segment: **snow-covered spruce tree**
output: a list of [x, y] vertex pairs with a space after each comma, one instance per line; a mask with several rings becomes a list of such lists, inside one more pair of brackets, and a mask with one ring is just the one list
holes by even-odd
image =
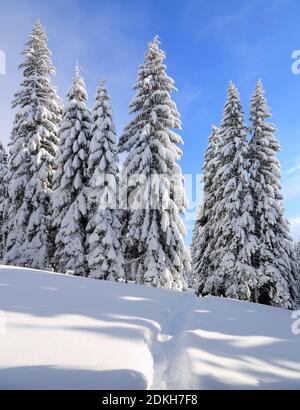
[[183, 241], [185, 229], [179, 213], [185, 211], [186, 203], [181, 170], [176, 161], [181, 158], [182, 152], [176, 145], [183, 143], [181, 137], [170, 129], [181, 127], [180, 117], [175, 104], [171, 98], [171, 94], [174, 89], [174, 82], [166, 73], [166, 68], [164, 64], [165, 54], [159, 47], [159, 39], [157, 35], [149, 45], [143, 63], [139, 69], [137, 82], [134, 87], [136, 94], [130, 105], [130, 112], [135, 113], [135, 117], [126, 127], [120, 139], [119, 152], [129, 152], [122, 171], [128, 178], [127, 203], [129, 210], [126, 226], [125, 265], [127, 279], [134, 280], [138, 283], [156, 287], [181, 290], [185, 285], [185, 280], [182, 273], [190, 269], [190, 257]]
[[258, 81], [255, 92], [251, 100], [251, 111], [250, 115], [251, 125], [251, 137], [249, 152], [249, 156], [251, 163], [250, 178], [254, 202], [253, 213], [255, 224], [255, 233], [259, 241], [259, 246], [253, 258], [253, 265], [257, 269], [255, 290], [253, 297], [255, 301], [270, 305], [291, 308], [297, 303], [296, 280], [296, 264], [292, 241], [290, 235], [289, 226], [284, 216], [280, 179], [281, 175], [279, 162], [276, 155], [280, 148], [279, 141], [274, 137], [275, 127], [266, 120], [271, 116], [264, 94], [262, 82]]
[[299, 308], [300, 304], [300, 296], [299, 298], [300, 292], [300, 240], [294, 244], [294, 250], [296, 259], [297, 269], [297, 288], [298, 298], [298, 302], [297, 304]]
[[91, 115], [86, 105], [87, 99], [87, 94], [84, 81], [77, 65], [76, 73], [72, 86], [68, 94], [68, 103], [65, 110], [59, 133], [60, 141], [60, 146], [55, 161], [57, 171], [54, 176], [53, 211], [53, 227], [56, 231], [55, 240], [56, 247], [53, 259], [54, 269], [64, 273], [71, 270], [75, 275], [87, 276], [88, 272], [86, 257], [86, 238], [87, 208], [85, 191], [87, 179], [87, 164], [91, 127]]
[[6, 230], [5, 215], [4, 211], [7, 198], [7, 161], [8, 163], [6, 151], [1, 142], [0, 143], [0, 260], [2, 261], [5, 250], [7, 234]]
[[295, 243], [294, 248], [295, 246], [295, 254], [297, 263], [299, 267], [299, 274], [300, 272], [300, 239], [299, 241]]
[[45, 31], [41, 24], [37, 22], [34, 26], [24, 52], [25, 60], [20, 66], [23, 71], [23, 79], [20, 89], [15, 95], [13, 107], [18, 109], [14, 121], [10, 144], [10, 154], [8, 176], [8, 198], [6, 210], [8, 236], [7, 241], [7, 251], [5, 257], [5, 263], [40, 268], [49, 267], [49, 254], [51, 247], [51, 226], [50, 222], [51, 206], [52, 181], [54, 170], [54, 159], [58, 144], [58, 125], [61, 119], [62, 107], [56, 91], [51, 82], [51, 78], [55, 72], [51, 59], [51, 53], [47, 45], [47, 39]]
[[211, 264], [210, 259], [210, 255], [207, 251], [208, 247], [208, 242], [214, 240], [212, 233], [212, 225], [213, 219], [212, 210], [216, 200], [215, 197], [217, 187], [215, 183], [214, 176], [217, 169], [218, 161], [219, 131], [218, 127], [212, 126], [212, 131], [209, 137], [208, 146], [205, 153], [202, 171], [203, 192], [203, 196], [198, 208], [196, 216], [195, 223], [193, 230], [191, 250], [192, 258], [192, 271], [193, 281], [196, 285], [199, 281], [199, 277], [207, 276], [210, 271]]
[[247, 143], [247, 134], [239, 94], [234, 84], [229, 83], [227, 99], [225, 105], [223, 118], [219, 131], [219, 142], [216, 161], [217, 165], [212, 183], [216, 188], [214, 195], [214, 204], [211, 211], [212, 219], [209, 235], [213, 239], [207, 243], [205, 253], [209, 259], [209, 269], [200, 272], [198, 294], [203, 295], [213, 294], [211, 295], [230, 297], [242, 300], [251, 300], [254, 276], [254, 270], [251, 265], [251, 259], [256, 247], [256, 242], [254, 234], [254, 222], [251, 216], [252, 206], [252, 200], [249, 188], [247, 170], [248, 166], [247, 161], [248, 148]]
[[116, 133], [113, 121], [110, 100], [104, 81], [101, 81], [96, 93], [95, 104], [93, 112], [93, 125], [89, 150], [88, 165], [88, 182], [87, 186], [88, 210], [87, 241], [87, 259], [89, 267], [89, 276], [98, 279], [114, 280], [116, 281], [123, 277], [123, 256], [121, 248], [121, 233], [120, 212], [118, 208], [118, 198], [119, 182], [117, 161], [118, 163], [116, 140]]

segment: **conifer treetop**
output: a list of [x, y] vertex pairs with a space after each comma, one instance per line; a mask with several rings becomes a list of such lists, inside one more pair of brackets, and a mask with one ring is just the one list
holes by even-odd
[[[174, 128], [181, 129], [181, 124], [180, 115], [177, 109], [175, 102], [172, 101], [171, 96], [172, 91], [176, 89], [173, 79], [167, 75], [164, 60], [166, 56], [164, 51], [159, 48], [160, 42], [158, 36], [156, 36], [149, 44], [144, 57], [144, 62], [139, 67], [137, 80], [133, 88], [137, 92], [129, 105], [130, 113], [137, 113], [136, 117], [127, 125], [120, 139], [119, 148], [119, 152], [129, 151], [136, 142], [136, 138], [140, 133], [142, 128], [145, 140], [151, 127], [157, 131], [167, 128], [172, 129]], [[170, 142], [177, 144], [183, 144], [182, 138], [174, 132], [169, 130], [168, 135]], [[181, 149], [173, 147], [176, 160], [180, 158], [182, 154]]]
[[88, 98], [88, 95], [86, 90], [86, 86], [83, 78], [81, 74], [81, 70], [82, 71], [77, 62], [75, 68], [75, 75], [73, 79], [73, 83], [67, 95], [69, 101], [72, 102], [87, 102]]
[[26, 47], [22, 54], [25, 56], [25, 61], [18, 66], [23, 70], [23, 75], [28, 78], [55, 74], [55, 69], [52, 63], [52, 54], [48, 46], [47, 34], [45, 29], [39, 21], [33, 25], [33, 29], [29, 37], [29, 41], [26, 43]]

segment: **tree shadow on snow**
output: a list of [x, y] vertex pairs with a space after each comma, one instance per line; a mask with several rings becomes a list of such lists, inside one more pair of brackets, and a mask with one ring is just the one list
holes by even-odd
[[227, 300], [225, 304], [221, 298], [208, 297], [200, 299], [197, 308], [192, 311], [192, 319], [188, 328], [186, 346], [192, 350], [192, 371], [202, 389], [300, 389], [300, 341], [299, 336], [293, 334], [291, 329], [292, 317], [289, 321], [289, 312], [278, 308], [274, 316], [274, 309], [263, 305], [258, 310], [252, 303], [241, 303], [235, 300]]

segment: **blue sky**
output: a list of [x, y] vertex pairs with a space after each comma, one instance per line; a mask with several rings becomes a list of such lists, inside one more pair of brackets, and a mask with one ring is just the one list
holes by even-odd
[[[0, 50], [5, 52], [7, 60], [7, 74], [0, 76], [0, 138], [4, 143], [8, 142], [13, 115], [9, 105], [21, 79], [17, 66], [22, 60], [21, 53], [33, 23], [39, 18], [46, 27], [57, 73], [55, 80], [60, 96], [64, 98], [71, 83], [75, 62], [77, 57], [83, 70], [92, 106], [97, 83], [100, 77], [106, 78], [112, 99], [118, 133], [128, 121], [128, 104], [133, 94], [131, 88], [136, 78], [138, 65], [142, 62], [147, 43], [156, 33], [161, 37], [162, 45], [167, 54], [168, 74], [174, 78], [179, 91], [174, 97], [182, 116], [183, 129], [181, 133], [185, 142], [183, 158], [181, 164], [184, 173], [196, 175], [200, 171], [211, 123], [218, 125], [220, 121], [228, 82], [233, 79], [240, 91], [247, 120], [249, 100], [258, 78], [262, 77], [273, 116], [272, 120], [278, 127], [277, 136], [282, 146], [280, 157], [283, 174], [283, 186], [287, 215], [291, 222], [294, 237], [300, 237], [300, 75], [294, 75], [291, 71], [293, 50], [300, 49], [300, 35], [299, 26], [300, 4], [299, 0], [205, 0], [92, 0], [88, 1], [74, 0], [47, 1], [25, 0], [0, 1]], [[189, 182], [187, 187], [192, 209], [194, 205]], [[189, 241], [192, 219], [187, 224], [189, 231]], [[193, 214], [190, 210], [190, 220]]]

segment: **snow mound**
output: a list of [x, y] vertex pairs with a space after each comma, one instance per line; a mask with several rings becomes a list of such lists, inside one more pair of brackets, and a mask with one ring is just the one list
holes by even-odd
[[179, 388], [186, 389], [259, 389], [300, 388], [300, 335], [294, 335], [291, 330], [293, 321], [289, 311], [227, 299], [211, 297], [199, 299], [189, 292], [182, 293], [125, 284], [100, 281], [14, 267], [0, 266], [0, 389], [7, 389], [175, 389]]

